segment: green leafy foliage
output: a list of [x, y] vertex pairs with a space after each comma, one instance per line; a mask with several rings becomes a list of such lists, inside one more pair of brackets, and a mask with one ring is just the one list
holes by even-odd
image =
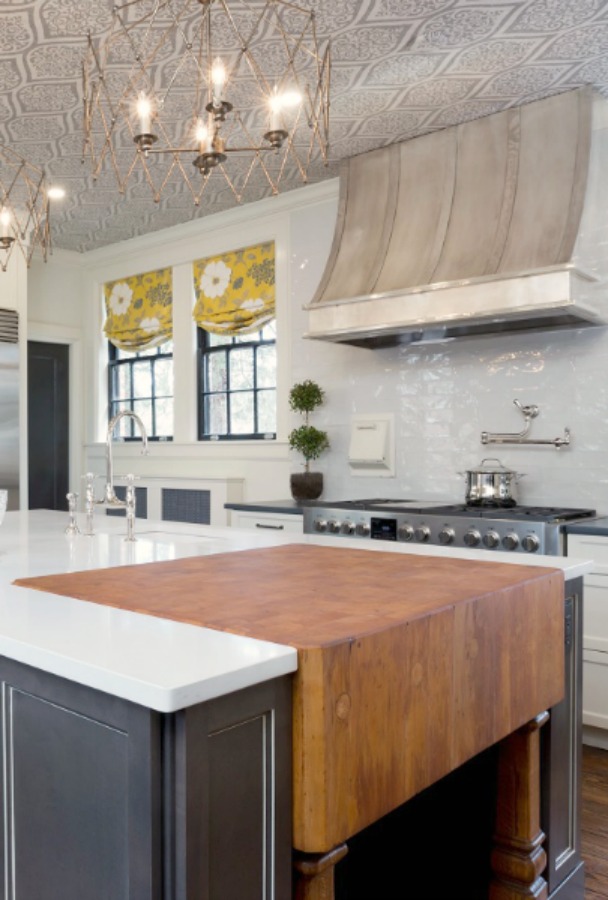
[[305, 472], [309, 472], [309, 462], [319, 457], [323, 451], [329, 448], [329, 441], [327, 433], [309, 424], [309, 414], [324, 402], [325, 394], [318, 384], [310, 380], [306, 380], [293, 386], [290, 392], [289, 401], [291, 409], [302, 414], [306, 423], [294, 429], [289, 433], [289, 446], [301, 454], [304, 459]]
[[318, 384], [310, 380], [305, 381], [294, 385], [290, 391], [289, 400], [291, 409], [297, 412], [306, 414], [306, 416], [324, 402], [325, 394]]
[[300, 453], [304, 457], [307, 470], [309, 461], [318, 458], [324, 450], [329, 447], [329, 441], [326, 432], [320, 430], [310, 425], [303, 425], [292, 431], [289, 436], [289, 442], [290, 448], [294, 449]]

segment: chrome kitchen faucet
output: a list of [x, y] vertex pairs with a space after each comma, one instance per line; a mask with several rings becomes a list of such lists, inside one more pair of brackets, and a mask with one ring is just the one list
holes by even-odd
[[94, 488], [95, 474], [89, 472], [84, 476], [85, 484], [86, 534], [90, 536], [94, 534], [93, 523], [93, 515], [95, 506], [103, 506], [113, 508], [122, 508], [126, 509], [127, 527], [127, 541], [135, 541], [134, 531], [136, 500], [135, 485], [136, 476], [132, 474], [126, 475], [126, 495], [124, 500], [119, 499], [115, 493], [113, 468], [112, 439], [116, 424], [123, 418], [132, 418], [137, 424], [140, 430], [142, 438], [142, 454], [148, 454], [148, 440], [145, 427], [140, 417], [135, 413], [129, 410], [122, 410], [109, 421], [106, 439], [106, 481], [103, 499], [96, 499]]

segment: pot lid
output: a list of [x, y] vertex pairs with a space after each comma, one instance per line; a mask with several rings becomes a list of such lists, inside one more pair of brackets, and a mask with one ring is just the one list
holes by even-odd
[[467, 470], [470, 473], [477, 474], [501, 473], [505, 474], [516, 475], [517, 473], [513, 470], [503, 465], [499, 459], [495, 458], [484, 458], [478, 466]]

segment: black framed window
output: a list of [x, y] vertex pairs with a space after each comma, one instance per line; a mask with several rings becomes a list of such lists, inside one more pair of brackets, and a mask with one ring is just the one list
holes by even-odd
[[[159, 346], [137, 352], [122, 351], [109, 343], [108, 385], [109, 419], [123, 409], [134, 411], [144, 423], [149, 440], [173, 440], [173, 341], [167, 341]], [[118, 423], [116, 434], [125, 440], [142, 439], [133, 419], [125, 418]]]
[[215, 335], [198, 328], [199, 440], [232, 439], [236, 440], [271, 439], [276, 438], [276, 321], [271, 321], [256, 333], [239, 336]]

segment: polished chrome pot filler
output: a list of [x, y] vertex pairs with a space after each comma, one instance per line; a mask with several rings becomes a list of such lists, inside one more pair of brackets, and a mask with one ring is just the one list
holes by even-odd
[[564, 550], [562, 526], [566, 523], [596, 516], [596, 510], [553, 507], [513, 506], [507, 507], [493, 504], [485, 506], [454, 505], [411, 500], [377, 499], [340, 501], [314, 501], [304, 506], [304, 533], [321, 534], [365, 540], [377, 540], [531, 554], [563, 555]]

